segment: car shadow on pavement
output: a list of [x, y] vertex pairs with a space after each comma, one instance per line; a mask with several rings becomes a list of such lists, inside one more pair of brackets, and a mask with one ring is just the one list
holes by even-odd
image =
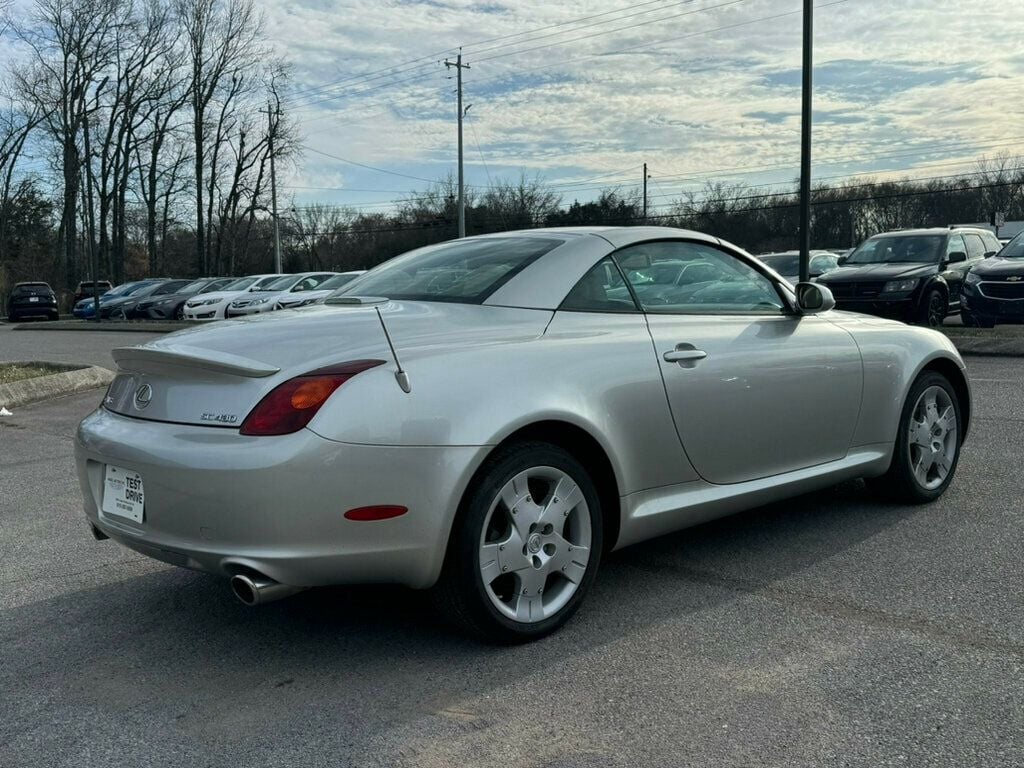
[[[450, 629], [435, 613], [425, 594], [394, 587], [325, 588], [254, 609], [238, 604], [223, 579], [171, 568], [4, 611], [0, 681], [6, 691], [19, 690], [19, 704], [0, 727], [0, 743], [14, 744], [33, 727], [42, 709], [56, 722], [98, 710], [120, 712], [121, 727], [159, 730], [154, 723], [167, 721], [201, 744], [269, 737], [277, 718], [301, 713], [309, 728], [332, 727], [351, 728], [352, 749], [370, 749], [376, 734], [413, 725], [419, 718], [444, 712], [472, 723], [476, 715], [459, 712], [459, 702], [497, 693], [518, 680], [526, 668], [564, 679], [568, 659], [600, 658], [601, 647], [717, 607], [785, 579], [855, 546], [919, 510], [871, 503], [861, 482], [851, 482], [634, 546], [606, 557], [592, 593], [575, 619], [555, 635], [527, 646], [501, 647], [478, 643]], [[700, 638], [693, 638], [695, 654], [700, 652]]]

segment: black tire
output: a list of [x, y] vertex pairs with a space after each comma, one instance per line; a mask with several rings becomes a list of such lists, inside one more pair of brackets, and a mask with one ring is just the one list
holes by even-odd
[[[955, 390], [945, 376], [933, 371], [926, 371], [920, 375], [911, 388], [901, 413], [892, 460], [887, 472], [880, 477], [865, 479], [869, 489], [881, 498], [907, 504], [920, 504], [932, 502], [943, 494], [955, 475], [960, 455], [962, 442], [962, 421], [960, 404]], [[914, 411], [922, 394], [933, 386], [939, 387], [946, 392], [954, 410], [957, 428], [955, 453], [945, 479], [936, 488], [925, 488], [918, 480], [913, 470], [909, 434]]]
[[[504, 447], [487, 459], [466, 491], [454, 522], [442, 574], [432, 593], [435, 603], [447, 617], [463, 630], [489, 641], [505, 644], [529, 642], [550, 634], [568, 621], [582, 603], [597, 573], [603, 546], [601, 506], [596, 487], [585, 469], [570, 453], [552, 444], [531, 441]], [[481, 542], [485, 535], [483, 527], [502, 488], [521, 472], [537, 467], [550, 467], [565, 473], [579, 488], [585, 501], [590, 525], [589, 558], [584, 572], [569, 600], [552, 615], [534, 622], [517, 621], [504, 614], [494, 605], [481, 575], [480, 560]], [[543, 587], [561, 583], [556, 571], [550, 574]]]
[[948, 301], [943, 291], [937, 288], [933, 288], [926, 291], [922, 298], [918, 309], [917, 318], [917, 324], [933, 327], [941, 327], [948, 312]]
[[176, 308], [173, 316], [176, 321], [184, 321], [184, 305], [182, 304]]

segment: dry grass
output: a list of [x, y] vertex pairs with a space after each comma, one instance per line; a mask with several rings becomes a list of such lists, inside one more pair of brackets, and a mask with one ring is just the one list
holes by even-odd
[[44, 365], [20, 363], [0, 363], [0, 384], [7, 384], [22, 380], [48, 375], [56, 372], [60, 369]]

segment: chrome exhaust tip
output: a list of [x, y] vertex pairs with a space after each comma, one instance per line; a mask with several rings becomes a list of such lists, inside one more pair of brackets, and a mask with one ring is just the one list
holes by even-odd
[[238, 574], [231, 578], [230, 585], [233, 593], [242, 603], [251, 607], [263, 604], [288, 597], [304, 590], [304, 587], [298, 587], [282, 584], [266, 577], [255, 575]]

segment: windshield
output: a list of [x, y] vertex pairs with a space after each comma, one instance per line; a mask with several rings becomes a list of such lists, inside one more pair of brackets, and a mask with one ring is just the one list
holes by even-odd
[[1024, 231], [1013, 238], [1010, 242], [1006, 244], [998, 254], [999, 257], [1003, 258], [1024, 259]]
[[[282, 280], [282, 275], [271, 275], [260, 280], [249, 290], [254, 291], [265, 291], [272, 289], [269, 287]], [[294, 279], [290, 276], [284, 276], [290, 279]]]
[[256, 277], [246, 277], [244, 278], [239, 278], [229, 283], [216, 290], [231, 291], [242, 291], [250, 287], [257, 279]]
[[194, 293], [199, 291], [207, 284], [207, 280], [203, 279], [200, 279], [187, 284], [178, 289], [178, 292], [187, 293]]
[[846, 264], [911, 263], [937, 263], [944, 252], [946, 235], [892, 235], [873, 237], [866, 241], [848, 257]]
[[340, 288], [346, 285], [360, 275], [357, 274], [339, 274], [325, 281], [318, 286], [318, 290], [332, 290]]
[[794, 275], [799, 273], [799, 254], [792, 254], [785, 253], [781, 254], [773, 254], [761, 256], [760, 260], [775, 271], [783, 275]]
[[471, 303], [480, 304], [518, 272], [545, 253], [562, 244], [563, 240], [535, 237], [489, 237], [476, 240], [461, 240], [418, 249], [389, 261], [354, 280], [342, 291], [343, 295], [379, 296], [394, 299]]
[[266, 291], [280, 291], [289, 289], [301, 278], [297, 276], [288, 275], [279, 278], [266, 285], [261, 285], [257, 290]]
[[223, 278], [214, 280], [206, 284], [198, 293], [210, 293], [210, 292], [223, 290], [234, 282], [240, 282], [229, 278]]

